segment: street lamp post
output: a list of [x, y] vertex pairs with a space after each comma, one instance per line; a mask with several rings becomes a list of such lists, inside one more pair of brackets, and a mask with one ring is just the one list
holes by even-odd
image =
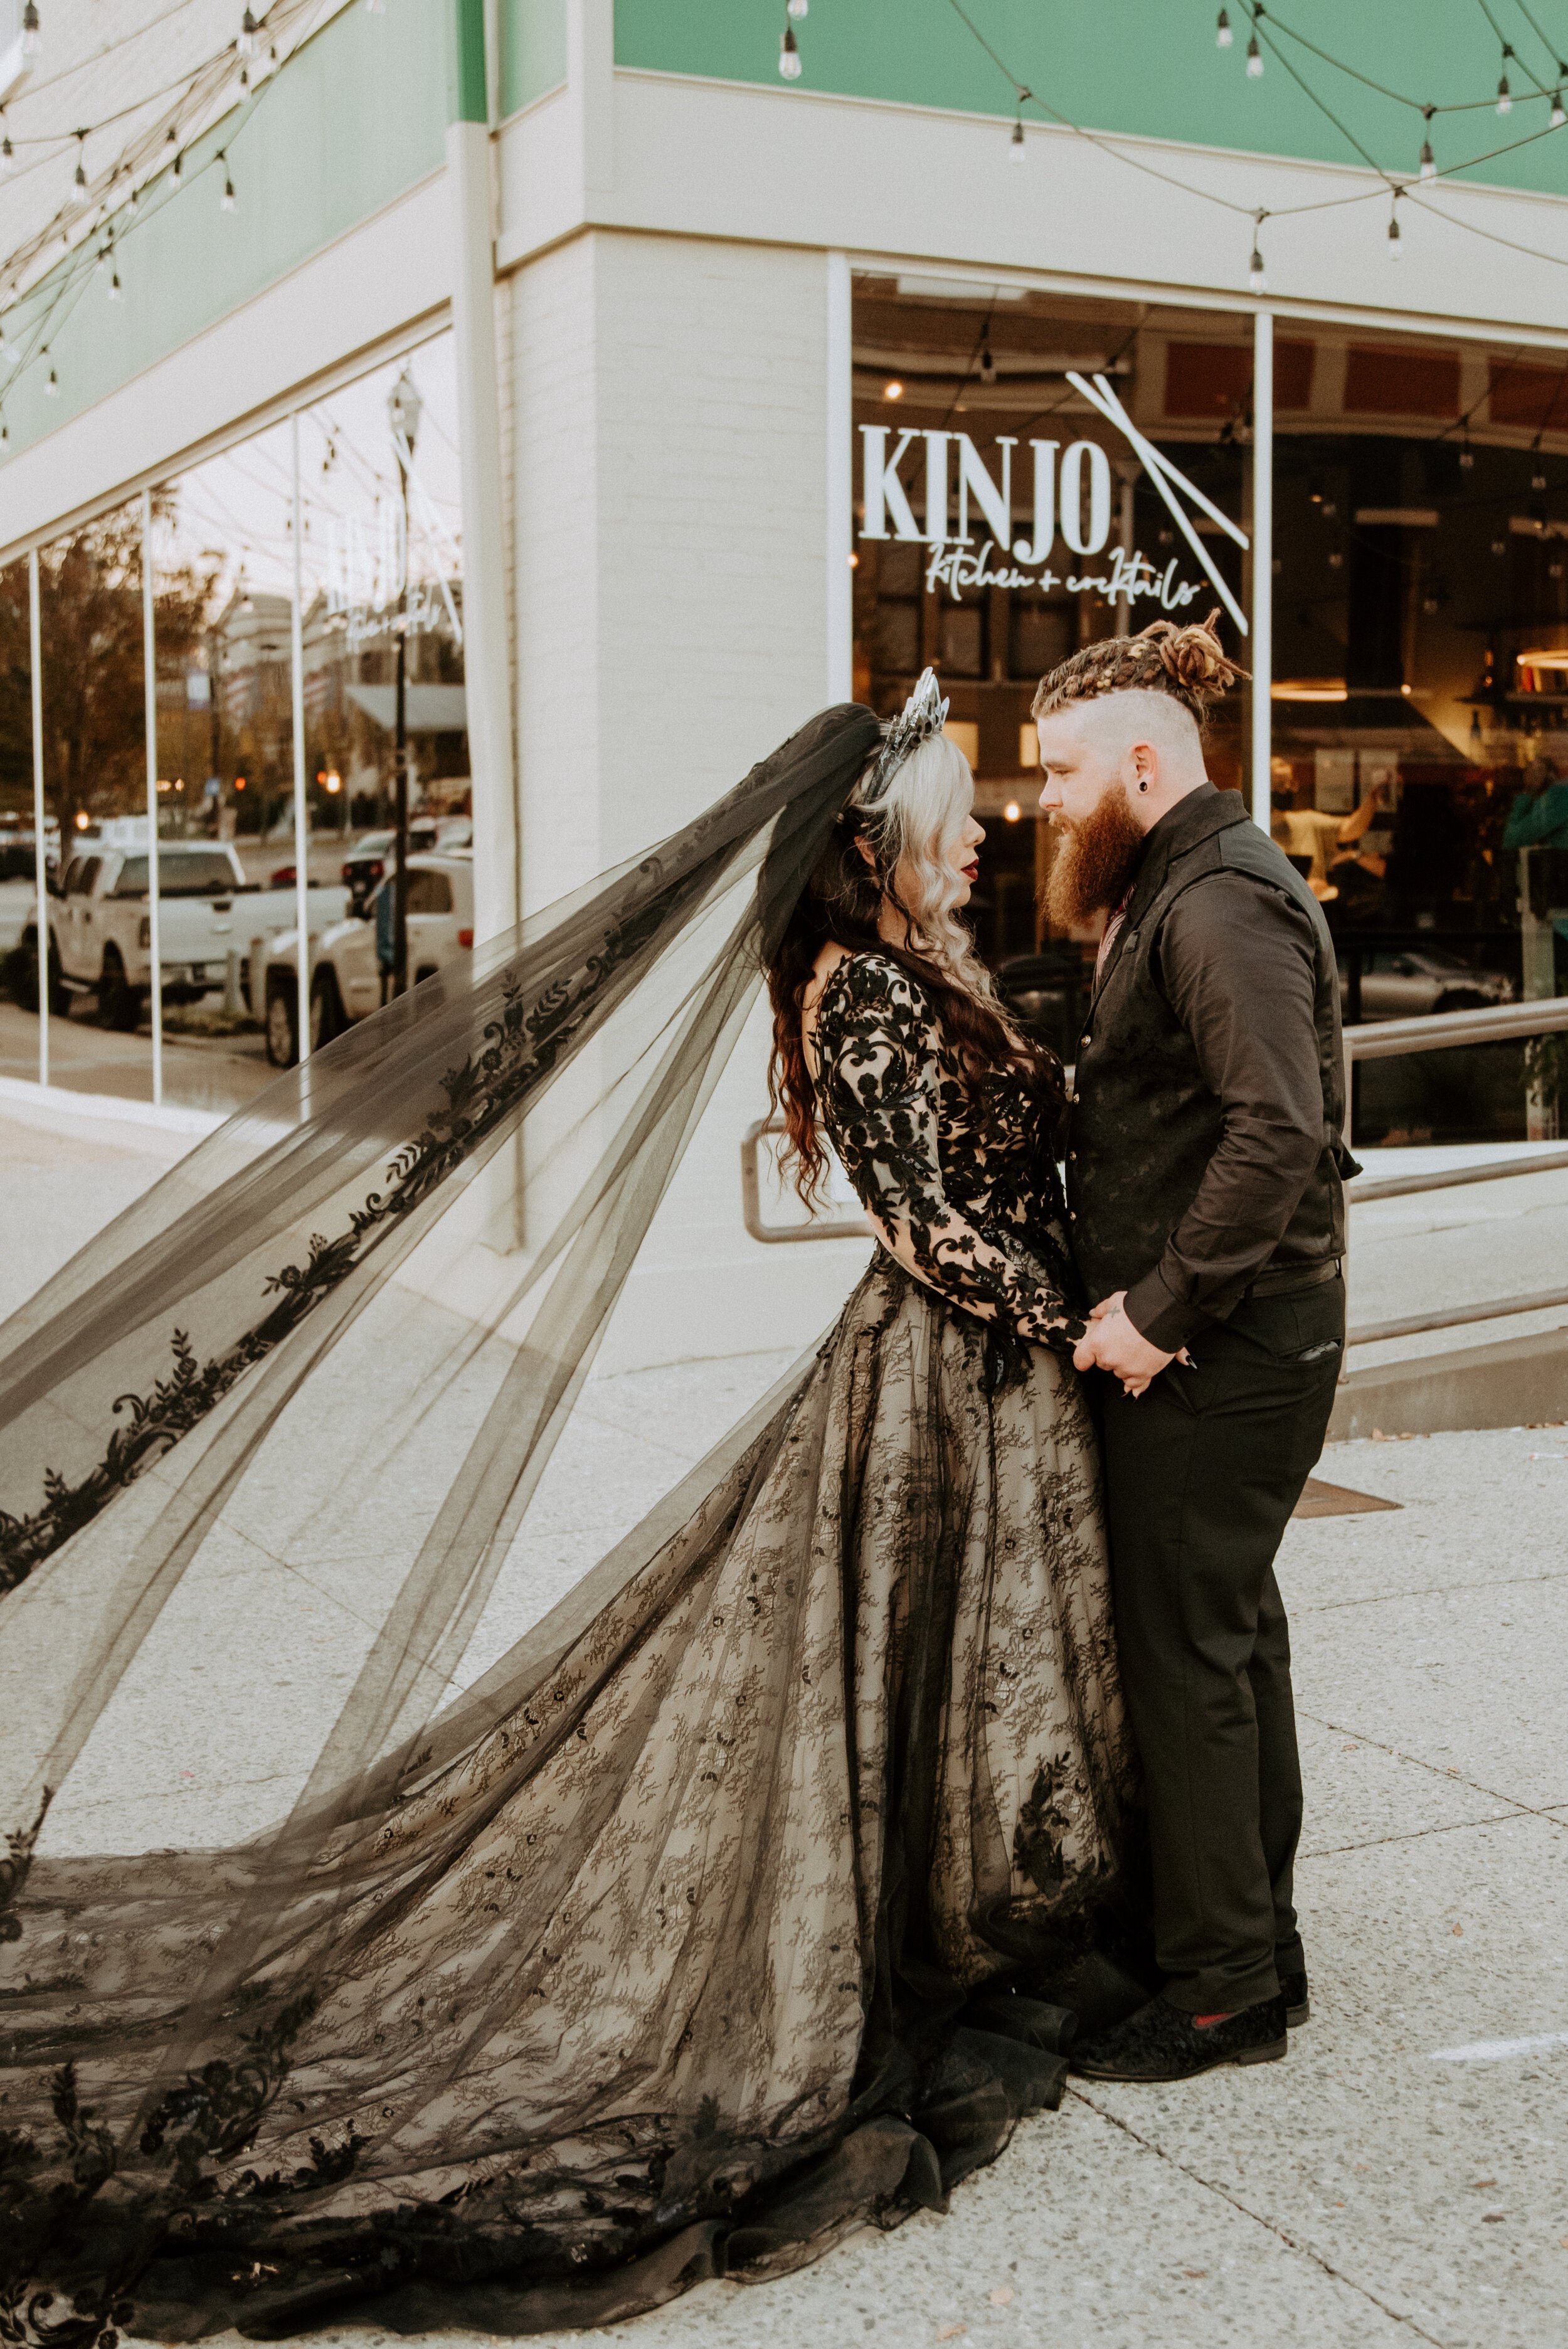
[[408, 773], [407, 713], [407, 646], [408, 603], [408, 475], [422, 405], [412, 379], [404, 372], [394, 386], [388, 400], [388, 417], [397, 463], [402, 508], [401, 581], [396, 656], [395, 771], [395, 819], [392, 994], [396, 997], [406, 991], [408, 984], [407, 927], [408, 814]]

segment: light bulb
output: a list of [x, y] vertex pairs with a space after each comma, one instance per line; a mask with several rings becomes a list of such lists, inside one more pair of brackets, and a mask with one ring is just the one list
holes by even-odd
[[23, 57], [29, 58], [35, 57], [40, 53], [41, 40], [38, 11], [35, 0], [27, 0], [24, 11], [21, 47]]
[[1423, 140], [1419, 158], [1419, 176], [1422, 181], [1429, 181], [1436, 177], [1435, 157], [1429, 140]]
[[787, 13], [791, 17], [798, 20], [805, 18], [809, 13], [809, 0], [787, 0]]
[[1538, 467], [1532, 476], [1531, 487], [1535, 492], [1543, 492], [1547, 486], [1546, 475]]
[[236, 194], [232, 180], [226, 172], [221, 202], [221, 210], [225, 212], [232, 212], [236, 207]]
[[1496, 111], [1499, 116], [1506, 116], [1511, 109], [1512, 103], [1508, 78], [1505, 72], [1499, 79]]
[[15, 171], [15, 151], [11, 139], [6, 135], [0, 139], [0, 174], [8, 177]]
[[117, 270], [111, 276], [108, 298], [112, 302], [118, 303], [123, 300], [123, 292]]
[[52, 367], [49, 371], [46, 387], [46, 396], [57, 398], [60, 396], [57, 373]]
[[1233, 46], [1234, 36], [1229, 21], [1227, 11], [1222, 6], [1218, 14], [1216, 27], [1216, 46], [1221, 49], [1226, 49]]
[[258, 88], [276, 72], [279, 64], [275, 44], [270, 46], [265, 55], [258, 63], [254, 77], [254, 86]]
[[8, 428], [3, 418], [0, 418], [0, 447], [8, 444], [9, 438]]
[[792, 26], [787, 26], [781, 38], [779, 69], [780, 76], [788, 81], [799, 78], [802, 68]]
[[172, 167], [172, 177], [174, 184], [178, 186], [181, 183], [183, 175], [183, 154], [181, 150], [176, 153]]
[[1261, 78], [1264, 72], [1264, 59], [1255, 33], [1250, 37], [1247, 48], [1245, 70], [1248, 78], [1255, 79]]
[[1468, 472], [1473, 470], [1475, 460], [1473, 450], [1467, 444], [1460, 450], [1458, 461], [1461, 471]]
[[1402, 240], [1398, 221], [1396, 216], [1390, 220], [1387, 234], [1387, 254], [1390, 262], [1398, 262], [1402, 256]]
[[85, 192], [88, 183], [81, 147], [78, 143], [78, 155], [74, 176], [74, 184], [77, 189]]
[[1554, 129], [1562, 127], [1568, 119], [1568, 115], [1563, 107], [1562, 92], [1560, 88], [1553, 91], [1550, 117], [1550, 128]]
[[1264, 292], [1266, 288], [1265, 266], [1260, 247], [1254, 243], [1249, 264], [1249, 289], [1255, 294]]
[[1494, 557], [1502, 557], [1506, 552], [1506, 542], [1501, 539], [1494, 539], [1491, 543], [1491, 552]]
[[1026, 147], [1023, 124], [1020, 118], [1016, 119], [1009, 145], [1009, 160], [1016, 164], [1023, 164], [1026, 159]]
[[248, 5], [243, 12], [241, 27], [236, 45], [239, 56], [247, 59], [256, 52], [258, 22]]

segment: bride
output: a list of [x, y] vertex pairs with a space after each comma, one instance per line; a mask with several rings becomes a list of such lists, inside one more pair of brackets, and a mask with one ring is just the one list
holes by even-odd
[[[1018, 2116], [1060, 2101], [1066, 2045], [1145, 1995], [1113, 1962], [1133, 1768], [1115, 1668], [1094, 1436], [1070, 1354], [1079, 1311], [1052, 1146], [1063, 1076], [998, 1004], [961, 920], [984, 834], [931, 676], [880, 736], [864, 711], [829, 712], [684, 835], [476, 962], [471, 999], [443, 979], [332, 1046], [239, 1151], [195, 1161], [46, 1289], [0, 1344], [0, 1423], [39, 1504], [0, 1517], [14, 1696], [33, 1708], [34, 1816], [18, 1816], [0, 1881], [6, 2034], [0, 2080], [0, 2317], [8, 2341], [106, 2349], [119, 2326], [174, 2341], [229, 2328], [272, 2338], [336, 2320], [525, 2333], [627, 2316], [715, 2273], [758, 2280], [810, 2260], [854, 2223], [895, 2224], [1001, 2151]], [[599, 1155], [502, 1303], [534, 1315], [429, 1523], [319, 1759], [284, 1825], [220, 1852], [51, 1857], [44, 1814], [156, 1619], [338, 1340], [488, 1151], [544, 1113], [575, 1068], [559, 1133], [595, 1131]], [[878, 1235], [874, 1257], [826, 1340], [658, 1512], [492, 1669], [458, 1695], [459, 1655], [654, 1206], [753, 991], [760, 961], [774, 1011], [774, 1092], [806, 1193], [837, 1151]], [[312, 1236], [256, 1319], [257, 1268], [345, 1197], [356, 1202], [337, 1240]], [[390, 1104], [468, 1040], [470, 1057], [389, 1154]], [[708, 926], [673, 1009], [667, 957]], [[46, 1672], [39, 1625], [80, 1647]], [[235, 1183], [266, 1237], [235, 1238]], [[392, 1158], [378, 1189], [352, 1170]]]

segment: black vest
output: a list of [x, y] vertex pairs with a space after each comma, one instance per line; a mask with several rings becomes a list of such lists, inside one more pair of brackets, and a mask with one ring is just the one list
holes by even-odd
[[1099, 982], [1078, 1051], [1068, 1129], [1068, 1191], [1075, 1253], [1089, 1295], [1097, 1299], [1133, 1285], [1153, 1268], [1196, 1193], [1222, 1133], [1222, 1105], [1202, 1077], [1194, 1042], [1161, 990], [1160, 944], [1162, 926], [1181, 893], [1217, 871], [1241, 874], [1287, 896], [1310, 920], [1315, 946], [1315, 1018], [1322, 1092], [1322, 1152], [1288, 1227], [1261, 1272], [1273, 1287], [1344, 1254], [1346, 1232], [1342, 1173], [1355, 1170], [1342, 1140], [1345, 1092], [1337, 966], [1326, 922], [1305, 879], [1251, 819], [1240, 792], [1207, 790], [1180, 802], [1151, 835], [1126, 915]]

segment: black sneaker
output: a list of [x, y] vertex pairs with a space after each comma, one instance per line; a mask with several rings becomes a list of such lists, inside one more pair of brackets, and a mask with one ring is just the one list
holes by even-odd
[[1294, 2028], [1305, 2023], [1311, 2016], [1308, 1977], [1304, 1970], [1292, 1973], [1281, 1973], [1279, 1977], [1280, 1990], [1285, 2003], [1287, 2026]]
[[1203, 2026], [1161, 1996], [1151, 2001], [1130, 2018], [1072, 2051], [1068, 2063], [1073, 2073], [1093, 2079], [1171, 2083], [1222, 2065], [1261, 2063], [1284, 2057], [1288, 2045], [1285, 2002], [1280, 1995]]

